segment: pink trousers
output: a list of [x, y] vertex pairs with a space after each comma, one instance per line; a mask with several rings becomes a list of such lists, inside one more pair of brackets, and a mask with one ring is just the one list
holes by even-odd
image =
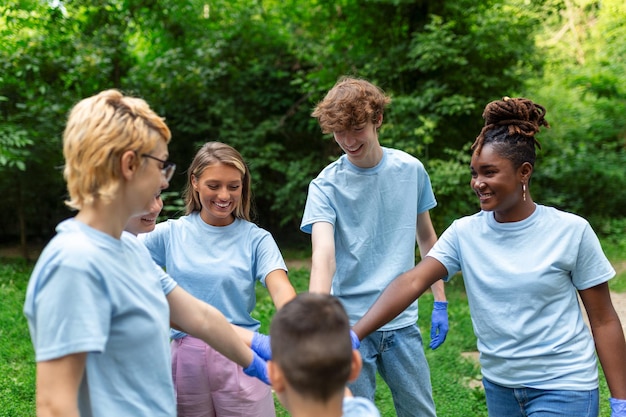
[[171, 342], [172, 358], [172, 371], [177, 400], [177, 409], [178, 417], [275, 417], [275, 409], [271, 388], [256, 378], [250, 377], [243, 373], [242, 367], [231, 361], [200, 340], [189, 336], [180, 339], [176, 339]]

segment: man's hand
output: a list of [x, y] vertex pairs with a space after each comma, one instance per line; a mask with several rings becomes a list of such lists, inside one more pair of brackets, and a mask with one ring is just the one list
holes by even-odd
[[431, 324], [431, 340], [429, 347], [434, 350], [438, 348], [445, 341], [449, 327], [448, 326], [448, 317], [447, 310], [448, 302], [444, 301], [435, 301], [432, 313]]

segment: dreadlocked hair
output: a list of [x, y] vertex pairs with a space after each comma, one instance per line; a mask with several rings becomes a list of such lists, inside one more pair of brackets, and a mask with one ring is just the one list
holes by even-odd
[[541, 145], [535, 137], [542, 125], [549, 129], [549, 123], [545, 120], [546, 108], [528, 99], [503, 97], [503, 99], [490, 102], [486, 107], [482, 115], [485, 121], [484, 126], [470, 149], [478, 155], [486, 144], [491, 144], [499, 155], [512, 161], [516, 168], [527, 162], [534, 166], [536, 156], [535, 147], [541, 150]]

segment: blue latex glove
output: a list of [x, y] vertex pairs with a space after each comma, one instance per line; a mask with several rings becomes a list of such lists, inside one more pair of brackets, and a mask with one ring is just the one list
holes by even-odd
[[258, 354], [261, 358], [267, 361], [272, 359], [272, 355], [270, 341], [270, 336], [255, 332], [252, 337], [251, 346], [252, 350]]
[[350, 335], [353, 349], [358, 349], [360, 345], [360, 341], [358, 338], [358, 337], [355, 332], [351, 329], [350, 330]]
[[251, 364], [247, 367], [243, 369], [244, 373], [249, 376], [258, 378], [259, 379], [268, 385], [272, 385], [269, 380], [267, 366], [267, 362], [260, 357], [257, 353], [253, 351], [253, 358]]
[[432, 313], [431, 324], [431, 340], [429, 347], [434, 350], [440, 346], [445, 341], [449, 327], [448, 324], [448, 317], [447, 310], [448, 302], [435, 301]]
[[610, 398], [611, 412], [611, 417], [626, 417], [626, 400], [622, 399], [620, 399]]

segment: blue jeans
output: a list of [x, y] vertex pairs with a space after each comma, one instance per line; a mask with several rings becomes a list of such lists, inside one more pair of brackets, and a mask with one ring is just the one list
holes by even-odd
[[348, 385], [355, 396], [361, 396], [374, 401], [376, 386], [376, 374], [377, 370], [390, 389], [398, 417], [436, 417], [435, 408], [433, 399], [429, 368], [424, 353], [421, 335], [416, 325], [412, 325], [405, 328], [391, 331], [377, 331], [362, 340], [359, 350], [363, 360], [363, 368], [357, 380]]
[[598, 389], [587, 391], [555, 390], [550, 390], [527, 388], [509, 388], [501, 386], [483, 378], [483, 383], [485, 390], [488, 412], [489, 417], [499, 417], [503, 416], [514, 417], [597, 417], [599, 412], [599, 394]]

